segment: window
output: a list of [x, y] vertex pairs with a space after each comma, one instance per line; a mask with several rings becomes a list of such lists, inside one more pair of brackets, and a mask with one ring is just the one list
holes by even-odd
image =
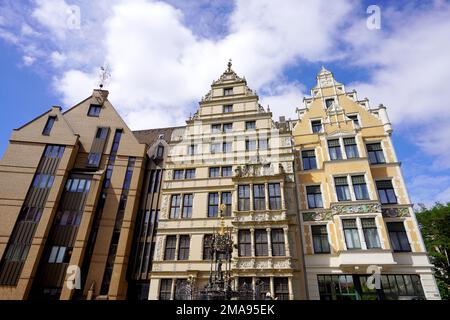
[[211, 248], [212, 242], [212, 237], [214, 237], [210, 234], [205, 234], [203, 240], [203, 260], [211, 260], [212, 258], [212, 246]]
[[56, 222], [58, 225], [65, 226], [69, 225], [70, 226], [79, 226], [82, 216], [82, 212], [74, 211], [66, 211], [62, 212], [58, 212], [56, 216]]
[[157, 158], [161, 158], [160, 159], [164, 157], [164, 147], [160, 145], [159, 145], [157, 149]]
[[43, 208], [29, 207], [25, 207], [21, 210], [19, 218], [20, 221], [36, 222], [39, 222], [43, 212]]
[[338, 201], [350, 201], [351, 199], [350, 192], [348, 184], [347, 177], [335, 177], [335, 184]]
[[223, 113], [229, 113], [233, 112], [233, 105], [224, 105], [223, 108]]
[[370, 164], [381, 164], [386, 162], [384, 156], [383, 151], [381, 145], [381, 143], [371, 143], [373, 144], [368, 144], [366, 145]]
[[35, 188], [41, 189], [46, 188], [51, 188], [52, 185], [54, 181], [54, 177], [53, 175], [41, 174], [36, 174], [33, 181], [32, 186]]
[[257, 148], [257, 141], [255, 140], [246, 140], [246, 151], [255, 151]]
[[226, 96], [233, 95], [233, 88], [224, 88], [223, 91], [223, 95]]
[[423, 290], [420, 279], [419, 275], [413, 275], [409, 274], [403, 275], [395, 274], [397, 275], [381, 275], [381, 279], [383, 291], [384, 295], [387, 300], [398, 300], [400, 297], [405, 296], [409, 298], [418, 298], [425, 299]]
[[97, 104], [91, 104], [88, 111], [88, 116], [93, 117], [99, 117], [101, 110], [102, 106]]
[[48, 263], [70, 263], [71, 251], [69, 248], [61, 246], [53, 246], [51, 250], [49, 258]]
[[307, 186], [306, 188], [308, 207], [309, 209], [322, 208], [323, 208], [323, 204], [320, 186]]
[[108, 128], [98, 128], [96, 134], [96, 138], [101, 139], [106, 139], [108, 132], [109, 131]]
[[185, 179], [194, 179], [195, 177], [196, 170], [194, 169], [186, 169], [185, 172]]
[[345, 239], [346, 241], [347, 249], [359, 249], [361, 248], [358, 230], [356, 222], [356, 219], [344, 219], [342, 221]]
[[44, 152], [45, 156], [49, 158], [62, 158], [63, 152], [64, 154], [65, 147], [61, 146], [53, 145], [47, 145]]
[[412, 250], [411, 249], [407, 235], [403, 222], [387, 222], [387, 226], [393, 251], [396, 252], [409, 252]]
[[216, 177], [220, 177], [220, 167], [211, 167], [213, 168], [209, 168], [209, 177], [213, 177], [212, 178]]
[[312, 132], [314, 133], [318, 133], [322, 131], [322, 124], [321, 120], [313, 120], [312, 122], [311, 120]]
[[282, 229], [273, 229], [271, 230], [272, 250], [272, 255], [275, 256], [285, 256], [285, 245], [284, 230]]
[[351, 120], [352, 120], [356, 127], [359, 127], [360, 126], [359, 123], [358, 115], [356, 114], [352, 115], [347, 115], [347, 117]]
[[232, 151], [232, 142], [223, 142], [222, 149], [223, 149], [223, 153], [231, 153]]
[[180, 211], [181, 199], [181, 195], [172, 195], [171, 199], [170, 216], [171, 219], [176, 219], [180, 217]]
[[123, 131], [121, 129], [117, 129], [115, 132], [114, 138], [113, 141], [113, 145], [111, 149], [111, 154], [114, 155], [117, 153], [120, 141]]
[[208, 198], [208, 217], [216, 217], [218, 216], [219, 202], [219, 193], [209, 193]]
[[136, 160], [134, 157], [129, 157], [127, 168], [123, 185], [123, 190], [129, 190], [131, 183], [132, 176], [135, 163], [135, 159]]
[[88, 165], [91, 166], [98, 166], [100, 162], [101, 158], [101, 154], [99, 153], [90, 153], [88, 156]]
[[327, 99], [326, 98], [325, 103], [327, 109], [333, 106], [334, 104], [334, 99]]
[[342, 155], [340, 146], [339, 139], [336, 139], [332, 140], [328, 140], [328, 145], [330, 157], [331, 160], [338, 160], [342, 159]]
[[256, 128], [256, 121], [246, 121], [245, 126], [246, 130], [255, 130]]
[[238, 235], [238, 252], [239, 256], [251, 256], [251, 235], [250, 230], [239, 230]]
[[352, 275], [317, 275], [320, 295], [320, 300], [357, 300], [357, 294], [353, 280]]
[[358, 158], [359, 156], [358, 150], [355, 138], [345, 138], [343, 139], [345, 148], [346, 155], [348, 159], [354, 158]]
[[253, 185], [253, 192], [254, 206], [254, 210], [264, 210], [266, 209], [265, 200], [265, 185], [261, 184], [257, 184]]
[[219, 153], [221, 152], [221, 144], [219, 143], [213, 143], [212, 142], [210, 151], [212, 154]]
[[54, 123], [56, 120], [56, 116], [49, 116], [45, 125], [44, 129], [42, 133], [44, 135], [50, 135], [50, 133], [54, 124]]
[[365, 219], [361, 219], [361, 222], [367, 249], [377, 248], [381, 248], [381, 245], [379, 240], [377, 228], [376, 223], [374, 218], [363, 218]]
[[172, 279], [162, 279], [160, 280], [160, 284], [159, 299], [162, 300], [169, 300], [171, 299], [172, 283]]
[[317, 169], [317, 166], [315, 152], [314, 150], [305, 150], [307, 151], [302, 151], [302, 158], [303, 170], [308, 170]]
[[365, 184], [365, 179], [363, 175], [359, 175], [361, 176], [353, 176], [351, 177], [354, 191], [356, 200], [369, 200], [369, 196], [366, 183]]
[[396, 204], [397, 202], [397, 198], [395, 194], [391, 180], [384, 180], [380, 181], [376, 181], [377, 188], [380, 200], [382, 204]]
[[226, 216], [231, 216], [232, 202], [232, 193], [230, 192], [224, 192], [220, 195], [222, 196], [221, 200], [222, 204], [225, 204], [226, 206], [225, 212], [223, 212], [223, 215]]
[[212, 124], [211, 127], [211, 132], [214, 133], [221, 133], [221, 124]]
[[179, 242], [178, 256], [178, 260], [188, 260], [189, 258], [190, 240], [190, 236], [188, 235], [180, 235]]
[[198, 152], [197, 151], [196, 145], [193, 144], [189, 146], [188, 149], [188, 155], [194, 155]]
[[223, 132], [226, 133], [231, 133], [233, 129], [233, 124], [231, 123], [227, 123], [223, 124]]
[[222, 177], [231, 177], [232, 175], [232, 167], [230, 166], [225, 166], [227, 167], [222, 167], [221, 169], [222, 173]]
[[242, 185], [238, 186], [238, 210], [241, 211], [249, 211], [250, 209], [250, 187], [247, 185]]
[[175, 260], [175, 256], [176, 244], [177, 239], [175, 235], [170, 235], [166, 237], [166, 243], [165, 247], [164, 260]]
[[268, 185], [269, 189], [269, 209], [272, 210], [277, 210], [281, 209], [281, 193], [280, 184], [278, 183], [272, 183]]
[[268, 277], [260, 277], [255, 280], [255, 284], [256, 288], [255, 292], [256, 294], [256, 299], [259, 300], [266, 300], [266, 296], [269, 291], [270, 294], [270, 278]]
[[184, 175], [184, 170], [174, 170], [173, 177], [174, 180], [182, 180]]
[[279, 300], [289, 300], [288, 278], [282, 277], [284, 278], [276, 278], [278, 277], [274, 278], [274, 289], [275, 297]]
[[268, 244], [267, 233], [266, 229], [257, 229], [254, 231], [255, 243], [255, 256], [268, 256]]
[[185, 194], [183, 197], [183, 206], [182, 217], [185, 218], [191, 218], [192, 216], [193, 197], [193, 195], [191, 194]]
[[311, 227], [313, 242], [314, 249], [314, 253], [318, 254], [319, 253], [330, 253], [330, 248], [328, 239], [327, 226], [325, 225], [313, 225]]
[[259, 142], [259, 149], [262, 150], [268, 150], [269, 148], [269, 139], [260, 139]]

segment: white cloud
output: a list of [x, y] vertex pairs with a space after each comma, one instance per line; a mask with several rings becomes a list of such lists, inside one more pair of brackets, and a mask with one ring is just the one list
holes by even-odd
[[36, 60], [36, 58], [31, 56], [23, 56], [23, 62], [25, 66], [29, 66], [33, 65]]
[[[313, 1], [304, 2], [288, 1], [281, 6], [269, 1], [237, 1], [233, 12], [229, 18], [229, 33], [217, 40], [197, 36], [183, 23], [183, 13], [164, 2], [136, 0], [130, 2], [119, 1], [111, 7], [111, 12], [102, 26], [105, 39], [98, 44], [104, 53], [112, 71], [112, 80], [109, 87], [112, 101], [119, 107], [124, 115], [134, 114], [128, 117], [133, 128], [150, 127], [141, 119], [149, 119], [164, 113], [169, 124], [182, 124], [196, 102], [209, 90], [209, 86], [224, 70], [228, 58], [234, 58], [233, 68], [238, 74], [246, 76], [251, 87], [268, 94], [262, 96], [263, 101], [283, 104], [279, 107], [274, 105], [273, 110], [286, 112], [288, 116], [295, 116], [295, 107], [289, 108], [288, 103], [297, 106], [302, 95], [297, 84], [285, 85], [282, 76], [283, 70], [298, 58], [315, 60], [320, 59], [335, 59], [337, 55], [327, 54], [335, 44], [336, 29], [350, 9], [348, 2], [333, 3]], [[69, 84], [69, 79], [76, 81], [81, 77], [66, 77], [63, 73], [61, 77], [67, 85], [59, 88], [66, 102], [75, 103], [83, 98], [80, 84], [74, 83], [75, 90]], [[95, 77], [91, 64], [84, 73], [84, 77]], [[321, 30], [312, 34], [311, 30]]]
[[[436, 202], [445, 203], [449, 202], [450, 200], [450, 175], [435, 175], [421, 174], [414, 177], [407, 186], [409, 191], [411, 195], [412, 201], [416, 204], [424, 204], [427, 206], [433, 206]], [[444, 186], [449, 186], [449, 187], [443, 187]]]
[[354, 84], [360, 97], [369, 97], [373, 106], [382, 103], [387, 106], [389, 115], [395, 126], [409, 133], [411, 141], [429, 155], [436, 157], [434, 166], [439, 169], [446, 169], [450, 168], [448, 160], [450, 153], [450, 130], [448, 125], [450, 118], [449, 106], [444, 96], [450, 82], [450, 42], [443, 40], [446, 35], [450, 34], [450, 4], [439, 3], [434, 7], [412, 12], [408, 10], [403, 11], [387, 10], [381, 14], [384, 23], [390, 25], [390, 30], [371, 31], [361, 25], [365, 22], [360, 20], [351, 27], [346, 35], [347, 39], [354, 46], [351, 55], [355, 64], [369, 68], [370, 79], [366, 82]]

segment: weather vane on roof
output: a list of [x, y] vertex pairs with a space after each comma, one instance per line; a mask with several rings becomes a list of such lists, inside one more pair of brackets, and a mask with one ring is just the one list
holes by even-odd
[[105, 65], [100, 68], [99, 77], [99, 85], [100, 89], [104, 89], [103, 88], [109, 81], [111, 77], [111, 75], [110, 70], [108, 65]]

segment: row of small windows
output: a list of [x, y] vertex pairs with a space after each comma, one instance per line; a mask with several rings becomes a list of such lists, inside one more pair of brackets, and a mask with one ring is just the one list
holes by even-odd
[[83, 213], [79, 211], [75, 210], [75, 211], [66, 210], [64, 211], [59, 211], [56, 216], [56, 224], [63, 226], [79, 226], [80, 224]]
[[[311, 120], [311, 125], [312, 133], [318, 133], [322, 132], [323, 127], [322, 122], [321, 120]], [[359, 119], [357, 114], [352, 114], [354, 115], [345, 115], [356, 125], [354, 126], [359, 127], [360, 126]]]
[[[359, 200], [368, 200], [370, 199], [365, 179], [363, 175], [357, 175], [355, 176], [351, 176], [351, 181], [353, 188], [353, 195], [350, 191], [347, 177], [335, 177], [335, 188], [338, 201], [351, 201], [352, 199]], [[383, 204], [397, 204], [397, 198], [391, 180], [382, 180], [376, 181], [376, 185], [380, 202]], [[312, 185], [310, 186], [306, 186], [306, 192], [308, 207], [310, 209], [319, 208], [323, 208], [323, 203], [320, 185]]]
[[[239, 230], [238, 235], [238, 255], [242, 257], [248, 257], [253, 255], [252, 250], [252, 245], [253, 245], [255, 256], [269, 256], [269, 238], [270, 236], [271, 252], [270, 250], [271, 256], [286, 256], [284, 229], [272, 229], [268, 231], [265, 229], [254, 229], [254, 243], [252, 243], [251, 230]], [[164, 260], [189, 260], [190, 244], [190, 235], [167, 235], [166, 240], [164, 254]], [[213, 236], [212, 234], [206, 234], [203, 238], [203, 260], [212, 260], [212, 254], [211, 243]]]
[[54, 264], [65, 263], [69, 263], [72, 253], [72, 248], [67, 247], [63, 246], [53, 246], [51, 249], [50, 254], [48, 259], [48, 263]]
[[[222, 133], [229, 133], [233, 131], [233, 123], [224, 123], [222, 124], [212, 124], [211, 127], [211, 133], [215, 134]], [[245, 124], [245, 128], [247, 131], [250, 130], [255, 130], [256, 128], [256, 121], [246, 121]]]
[[[374, 218], [358, 218], [356, 219], [342, 219], [342, 226], [347, 250], [358, 249], [362, 249], [362, 245], [360, 239], [360, 232], [361, 230], [365, 241], [365, 249], [380, 249], [381, 245], [378, 233], [378, 229]], [[386, 223], [393, 252], [410, 252], [411, 248], [403, 222], [388, 222]], [[323, 225], [311, 225], [311, 232], [312, 236], [314, 253], [318, 254], [323, 253], [330, 253], [330, 246], [328, 236], [327, 227], [324, 223]]]
[[[189, 218], [192, 218], [193, 198], [193, 194], [176, 194], [171, 196], [170, 209], [169, 219]], [[225, 210], [221, 213], [225, 216], [231, 216], [232, 198], [232, 192], [215, 192], [208, 194], [208, 217], [218, 217], [219, 213], [219, 203], [225, 205]]]
[[69, 192], [79, 192], [77, 193], [85, 192], [89, 192], [91, 184], [91, 180], [87, 179], [86, 179], [71, 178], [67, 180], [66, 185], [66, 191]]
[[[269, 139], [245, 139], [245, 151], [268, 150], [269, 148]], [[232, 146], [233, 146], [232, 142], [223, 142], [219, 143], [210, 143], [210, 154], [227, 153], [231, 153], [233, 150]], [[192, 144], [188, 146], [188, 154], [193, 155], [197, 154], [197, 145]]]
[[247, 257], [252, 256], [252, 245], [254, 249], [254, 256], [269, 256], [269, 236], [271, 239], [271, 256], [286, 256], [285, 245], [285, 237], [283, 229], [271, 229], [269, 232], [265, 229], [254, 229], [254, 243], [252, 243], [251, 230], [238, 230], [238, 255], [242, 257]]
[[[370, 164], [381, 164], [386, 163], [382, 148], [380, 143], [369, 143], [371, 144], [366, 144], [366, 146]], [[304, 150], [301, 155], [302, 159], [303, 170], [310, 170], [317, 169], [317, 162], [315, 152], [314, 150]], [[332, 140], [328, 140], [328, 148], [329, 152], [330, 160], [339, 160], [343, 159], [341, 145], [339, 139], [334, 139]], [[355, 138], [344, 138], [343, 140], [345, 152], [347, 159], [358, 158], [359, 154]]]
[[33, 181], [32, 186], [35, 188], [40, 189], [47, 188], [51, 188], [52, 185], [54, 181], [55, 177], [54, 175], [46, 174], [36, 174]]
[[[268, 210], [281, 210], [281, 191], [279, 183], [271, 183], [267, 185], [268, 199]], [[267, 210], [266, 201], [266, 191], [265, 184], [255, 184], [252, 191], [253, 193], [253, 210]], [[251, 210], [250, 203], [250, 195], [251, 189], [249, 185], [238, 185], [238, 211], [247, 211]]]

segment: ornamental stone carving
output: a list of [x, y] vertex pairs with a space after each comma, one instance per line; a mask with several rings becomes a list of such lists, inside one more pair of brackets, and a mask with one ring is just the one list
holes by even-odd
[[326, 211], [322, 212], [311, 212], [303, 213], [303, 221], [324, 221], [331, 220], [333, 215], [331, 211]]
[[383, 217], [391, 218], [400, 217], [409, 217], [410, 215], [409, 208], [407, 207], [402, 207], [400, 208], [384, 208], [382, 209], [382, 213]]
[[365, 204], [343, 205], [332, 205], [331, 210], [332, 208], [332, 214], [334, 215], [347, 214], [357, 214], [381, 212], [381, 205], [377, 203], [369, 203]]
[[159, 237], [156, 244], [155, 249], [155, 255], [154, 255], [156, 260], [158, 261], [162, 261], [163, 259], [163, 238], [161, 237]]
[[273, 268], [276, 269], [287, 269], [291, 268], [291, 263], [290, 259], [286, 259], [284, 260], [277, 260], [273, 262]]
[[169, 195], [163, 195], [162, 198], [160, 210], [161, 214], [161, 218], [163, 219], [167, 219], [168, 217], [169, 206], [169, 202], [170, 198]]

